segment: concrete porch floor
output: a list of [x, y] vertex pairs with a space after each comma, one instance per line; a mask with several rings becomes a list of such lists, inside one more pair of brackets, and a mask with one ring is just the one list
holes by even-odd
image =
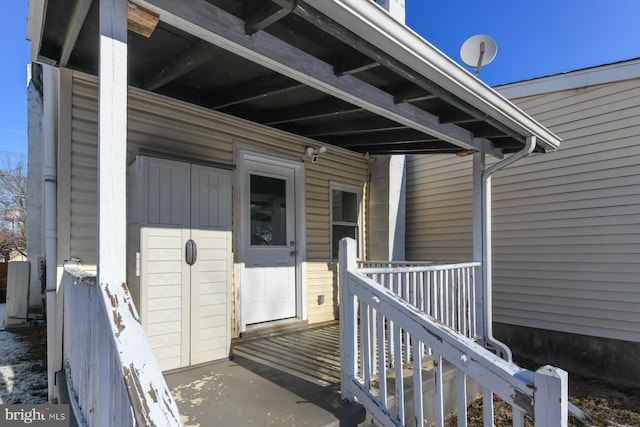
[[237, 340], [233, 342], [233, 359], [199, 366], [165, 374], [166, 381], [177, 403], [185, 426], [231, 426], [235, 427], [252, 426], [355, 426], [365, 420], [365, 410], [358, 404], [349, 405], [341, 401], [340, 392], [339, 330], [337, 322], [328, 325], [263, 337]]

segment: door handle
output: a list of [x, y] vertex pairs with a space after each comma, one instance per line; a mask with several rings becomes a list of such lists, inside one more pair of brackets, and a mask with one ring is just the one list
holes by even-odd
[[291, 257], [295, 257], [297, 254], [297, 252], [295, 251], [291, 251], [290, 254]]
[[185, 251], [185, 259], [187, 264], [191, 266], [194, 265], [197, 259], [197, 247], [196, 242], [190, 239], [186, 242]]

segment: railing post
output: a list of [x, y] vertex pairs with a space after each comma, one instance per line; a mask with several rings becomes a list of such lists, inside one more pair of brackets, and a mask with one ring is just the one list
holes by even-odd
[[349, 272], [354, 272], [357, 268], [357, 252], [355, 239], [344, 238], [340, 241], [339, 254], [339, 276], [340, 298], [340, 342], [341, 364], [341, 388], [342, 398], [348, 401], [354, 401], [354, 396], [351, 390], [350, 383], [356, 374], [357, 364], [357, 346], [356, 335], [357, 331], [356, 314], [356, 299], [349, 286]]
[[535, 426], [553, 426], [566, 427], [568, 424], [568, 376], [567, 371], [547, 365], [540, 368], [535, 372], [534, 381], [535, 390], [534, 394], [535, 404], [534, 408]]

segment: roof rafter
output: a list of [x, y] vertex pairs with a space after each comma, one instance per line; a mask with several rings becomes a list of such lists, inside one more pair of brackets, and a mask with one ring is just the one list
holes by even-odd
[[337, 76], [341, 76], [354, 74], [378, 67], [380, 66], [380, 64], [368, 57], [360, 54], [356, 50], [356, 54], [354, 57], [354, 52], [350, 50], [339, 55], [334, 61], [334, 72]]
[[374, 133], [367, 135], [356, 135], [336, 136], [328, 139], [333, 144], [344, 147], [358, 147], [391, 144], [416, 143], [436, 143], [441, 141], [437, 139], [410, 129], [401, 130], [381, 133]]
[[276, 0], [277, 6], [275, 10], [269, 2], [260, 2], [249, 12], [245, 22], [245, 32], [250, 35], [266, 28], [290, 14], [296, 6], [296, 2], [292, 0]]
[[405, 144], [378, 145], [370, 146], [367, 152], [371, 155], [380, 154], [388, 155], [391, 154], [396, 154], [400, 155], [405, 154], [453, 154], [461, 151], [450, 145], [442, 144], [435, 145], [430, 143], [427, 144], [423, 143], [409, 143]]
[[424, 89], [415, 85], [415, 84], [408, 83], [396, 88], [392, 92], [396, 103], [405, 102], [409, 103], [437, 98], [436, 96], [428, 92]]
[[302, 127], [300, 130], [303, 135], [309, 137], [357, 134], [380, 132], [392, 130], [406, 129], [407, 127], [390, 121], [382, 124], [379, 118], [366, 118], [364, 119], [354, 120], [343, 123], [340, 122], [332, 124], [332, 126], [320, 125], [311, 125]]
[[245, 33], [245, 23], [238, 18], [216, 7], [204, 0], [187, 0], [180, 2], [169, 0], [138, 0], [141, 5], [159, 14], [161, 20], [195, 36], [208, 41], [236, 54], [337, 98], [374, 113], [463, 148], [483, 150], [492, 155], [500, 157], [502, 152], [494, 148], [490, 141], [480, 138], [476, 138], [469, 132], [453, 124], [441, 124], [436, 116], [409, 104], [396, 104], [392, 95], [352, 76], [336, 76], [331, 65], [263, 31], [258, 32], [249, 37]]
[[360, 107], [348, 104], [339, 100], [331, 99], [324, 100], [304, 105], [299, 105], [285, 108], [269, 113], [262, 113], [258, 121], [263, 124], [270, 125], [280, 124], [320, 118], [354, 113], [363, 110]]
[[184, 51], [161, 69], [150, 75], [144, 77], [144, 87], [148, 90], [154, 90], [172, 81], [203, 64], [209, 61], [219, 54], [220, 49], [213, 45], [203, 40], [196, 40]]
[[78, 0], [75, 5], [63, 43], [59, 66], [66, 67], [74, 47], [87, 15], [93, 0]]
[[257, 78], [249, 82], [242, 84], [241, 88], [233, 88], [215, 93], [211, 93], [211, 98], [216, 100], [209, 107], [213, 109], [218, 109], [278, 94], [304, 87], [306, 85], [282, 75], [277, 74]]
[[362, 39], [345, 28], [337, 24], [304, 2], [300, 0], [294, 13], [312, 23], [338, 39], [351, 46], [380, 64], [399, 74], [420, 87], [470, 114], [475, 117], [489, 122], [498, 129], [518, 140], [524, 142], [524, 138], [501, 123], [485, 114], [477, 108], [450, 95], [447, 91], [400, 62], [382, 50]]

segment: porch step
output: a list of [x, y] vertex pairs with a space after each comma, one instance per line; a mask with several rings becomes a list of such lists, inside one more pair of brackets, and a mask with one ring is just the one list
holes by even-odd
[[[427, 358], [423, 364], [423, 408], [425, 420], [422, 425], [428, 425], [435, 420], [435, 395], [434, 397], [435, 384], [432, 371], [433, 367], [432, 358]], [[445, 416], [455, 411], [457, 407], [457, 390], [456, 381], [457, 371], [455, 367], [449, 363], [443, 360], [443, 387], [444, 399], [443, 403]], [[405, 426], [410, 427], [416, 426], [414, 415], [413, 384], [412, 370], [406, 370], [403, 376], [404, 386]], [[482, 392], [482, 386], [467, 376], [467, 401], [470, 405]], [[360, 426], [365, 427], [380, 425], [368, 411], [365, 420]], [[395, 413], [396, 407], [396, 399], [394, 395], [387, 397], [387, 406], [391, 413]], [[395, 378], [391, 374], [387, 380], [387, 385], [388, 393], [395, 393]]]
[[248, 339], [265, 337], [277, 334], [299, 331], [308, 328], [308, 322], [296, 318], [294, 319], [285, 319], [251, 325], [247, 326], [247, 330], [241, 333], [240, 334], [240, 339]]

